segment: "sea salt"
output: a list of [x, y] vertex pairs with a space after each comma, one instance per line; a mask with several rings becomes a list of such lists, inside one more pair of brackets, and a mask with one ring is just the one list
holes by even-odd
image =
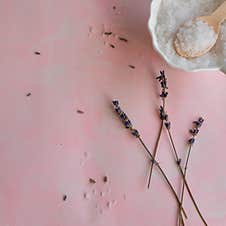
[[179, 28], [177, 35], [176, 33], [175, 46], [186, 56], [195, 57], [199, 54], [213, 46], [216, 41], [217, 37], [217, 35], [212, 27], [207, 24], [207, 23], [200, 19], [196, 19], [196, 20], [189, 21], [187, 22]]
[[[219, 60], [222, 64], [223, 60], [219, 59], [221, 55], [222, 56], [226, 57], [226, 44], [222, 44], [226, 42], [226, 29], [222, 30], [220, 35], [215, 46], [206, 54], [200, 57], [188, 59], [180, 56], [176, 53], [174, 46], [174, 40], [179, 28], [186, 22], [192, 20], [197, 17], [202, 16], [209, 15], [219, 6], [225, 1], [223, 0], [162, 0], [159, 9], [157, 19], [157, 23], [155, 29], [156, 36], [160, 52], [166, 56], [167, 60], [176, 66], [182, 68], [186, 68], [192, 70], [199, 68], [219, 68]], [[221, 27], [226, 26], [226, 22], [224, 22]], [[225, 52], [223, 55], [223, 50]]]

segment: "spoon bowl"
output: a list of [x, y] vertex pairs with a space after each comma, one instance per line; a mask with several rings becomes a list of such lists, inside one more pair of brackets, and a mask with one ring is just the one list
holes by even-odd
[[[190, 28], [193, 24], [198, 21], [202, 21], [204, 23], [209, 26], [209, 28], [213, 30], [216, 35], [211, 39], [207, 46], [206, 46], [202, 49], [198, 51], [186, 51], [181, 48], [180, 42], [177, 37], [181, 28], [186, 29], [190, 27], [188, 25], [187, 27], [187, 23], [183, 24], [178, 31], [174, 41], [174, 47], [178, 55], [179, 55], [186, 58], [192, 58], [199, 57], [205, 54], [211, 50], [214, 46], [215, 45], [218, 38], [220, 32], [220, 28], [221, 24], [226, 18], [226, 1], [225, 1], [211, 14], [213, 15], [198, 17], [192, 20]], [[191, 48], [193, 48], [192, 45]]]

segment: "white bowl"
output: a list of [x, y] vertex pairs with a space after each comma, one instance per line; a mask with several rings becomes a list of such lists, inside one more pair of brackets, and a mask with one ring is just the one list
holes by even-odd
[[214, 71], [219, 70], [226, 74], [226, 63], [225, 61], [224, 65], [219, 65], [219, 67], [211, 67], [213, 66], [207, 67], [199, 67], [194, 69], [189, 67], [189, 65], [183, 65], [183, 67], [179, 65], [174, 63], [159, 47], [159, 44], [158, 39], [156, 33], [156, 29], [157, 21], [160, 5], [162, 1], [163, 0], [152, 0], [151, 2], [150, 17], [148, 23], [148, 25], [149, 31], [151, 35], [154, 48], [164, 59], [170, 66], [181, 69], [185, 71], [191, 72], [206, 71]]

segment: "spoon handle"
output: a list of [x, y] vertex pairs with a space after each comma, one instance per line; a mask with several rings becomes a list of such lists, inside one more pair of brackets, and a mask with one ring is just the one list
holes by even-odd
[[214, 18], [217, 22], [222, 23], [226, 18], [226, 1], [225, 1], [213, 12], [212, 17], [214, 17]]

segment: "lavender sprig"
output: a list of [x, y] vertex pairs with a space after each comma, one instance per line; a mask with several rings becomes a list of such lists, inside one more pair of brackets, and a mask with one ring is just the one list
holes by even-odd
[[181, 208], [182, 212], [181, 211], [180, 212], [182, 223], [183, 221], [182, 213], [183, 213], [186, 219], [187, 217], [186, 213], [184, 210], [179, 200], [176, 192], [170, 181], [162, 168], [158, 162], [157, 162], [152, 154], [143, 141], [138, 130], [134, 129], [132, 124], [125, 112], [121, 109], [119, 105], [119, 101], [115, 100], [111, 102], [112, 103], [115, 111], [121, 120], [126, 129], [130, 130], [131, 134], [137, 138], [138, 138], [140, 142], [149, 156], [151, 160], [159, 170], [164, 178], [173, 194], [176, 201], [179, 207]]
[[[167, 79], [164, 71], [160, 71], [160, 75], [155, 78], [160, 82], [161, 90], [161, 92], [160, 96], [162, 100], [162, 107], [161, 105], [159, 111], [159, 115], [161, 122], [161, 124], [159, 130], [158, 135], [153, 152], [153, 156], [155, 160], [156, 156], [160, 140], [163, 129], [164, 124], [164, 120], [168, 121], [168, 116], [166, 112], [165, 111], [165, 100], [168, 95], [168, 92], [166, 91], [168, 88], [167, 83]], [[153, 163], [152, 161], [150, 168], [149, 176], [148, 181], [148, 188], [150, 188], [151, 179], [152, 177], [153, 167]]]
[[[199, 129], [202, 125], [204, 121], [205, 120], [201, 117], [199, 117], [198, 120], [193, 122], [194, 126], [195, 127], [189, 130], [189, 131], [191, 135], [191, 138], [189, 138], [188, 143], [189, 145], [187, 157], [185, 163], [183, 174], [184, 174], [184, 178], [186, 178], [188, 164], [191, 152], [192, 147], [195, 142], [195, 139], [199, 132]], [[184, 194], [185, 185], [183, 181], [182, 187], [181, 198], [180, 197], [181, 203], [182, 204], [183, 204]], [[179, 222], [180, 224], [180, 220], [179, 218]]]
[[[170, 128], [167, 128], [167, 125], [166, 127], [169, 138], [172, 148], [174, 152], [174, 155], [176, 163], [178, 167], [178, 168], [183, 180], [184, 187], [186, 187], [186, 189], [192, 201], [195, 208], [203, 223], [207, 226], [207, 224], [196, 202], [188, 184], [184, 174], [183, 170], [181, 166], [181, 160], [178, 155], [171, 132]], [[189, 144], [194, 144], [195, 140], [194, 136], [192, 136], [188, 141]]]
[[[160, 97], [162, 97], [163, 106], [160, 106], [160, 118], [164, 124], [168, 134], [171, 145], [173, 150], [176, 163], [178, 167], [180, 173], [182, 177], [184, 184], [193, 203], [200, 217], [205, 225], [207, 225], [207, 224], [199, 209], [199, 208], [188, 185], [181, 166], [181, 159], [180, 159], [175, 146], [172, 134], [171, 133], [171, 122], [169, 121], [169, 117], [165, 109], [165, 100], [168, 95], [168, 92], [166, 91], [168, 88], [167, 83], [167, 79], [164, 71], [160, 71], [160, 75], [156, 78], [160, 83], [160, 85], [162, 89]], [[192, 123], [196, 124], [198, 128], [199, 127], [201, 126], [202, 120], [200, 121], [196, 121]], [[195, 141], [194, 137], [192, 137], [189, 142], [194, 143]], [[197, 130], [191, 131], [194, 135], [196, 133], [197, 135]], [[183, 222], [181, 219], [181, 223], [183, 224]], [[155, 151], [157, 152], [157, 148]]]
[[126, 129], [129, 129], [132, 135], [138, 138], [139, 136], [140, 138], [140, 135], [138, 131], [139, 130], [134, 129], [132, 124], [125, 112], [122, 111], [119, 105], [119, 101], [115, 100], [113, 101], [112, 102], [112, 103], [114, 107], [115, 111], [121, 120]]

